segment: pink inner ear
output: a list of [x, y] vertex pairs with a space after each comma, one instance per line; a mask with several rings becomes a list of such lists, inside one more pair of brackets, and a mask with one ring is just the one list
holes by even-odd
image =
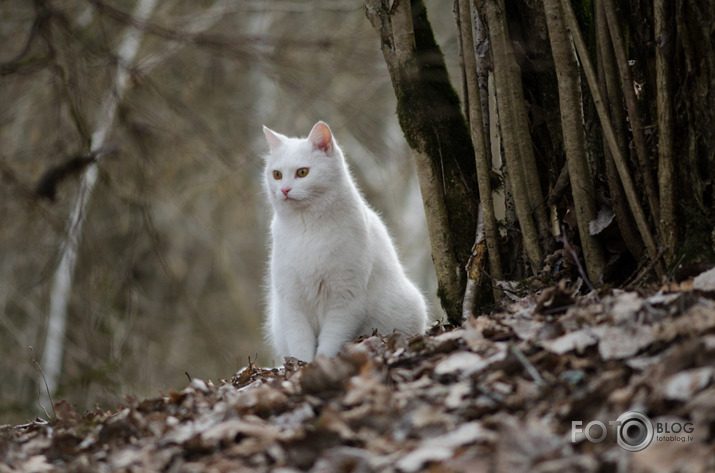
[[309, 140], [313, 143], [314, 148], [321, 150], [328, 155], [331, 155], [333, 146], [332, 143], [332, 134], [328, 126], [324, 122], [319, 122], [314, 125], [309, 136]]

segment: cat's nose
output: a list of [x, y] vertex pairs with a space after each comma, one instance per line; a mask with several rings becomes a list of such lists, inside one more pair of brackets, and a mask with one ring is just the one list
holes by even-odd
[[290, 192], [291, 188], [292, 187], [285, 187], [281, 188], [282, 193], [287, 197], [289, 192]]

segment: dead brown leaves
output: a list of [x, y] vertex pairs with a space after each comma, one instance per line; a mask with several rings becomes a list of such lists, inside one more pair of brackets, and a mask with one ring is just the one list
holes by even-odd
[[[148, 400], [129, 399], [114, 412], [98, 410], [79, 415], [67, 402], [56, 404], [57, 420], [0, 427], [0, 473], [59, 471], [105, 472], [262, 471], [365, 472], [377, 471], [434, 472], [675, 471], [702, 472], [715, 470], [715, 303], [709, 297], [713, 291], [649, 294], [617, 291], [601, 296], [579, 296], [576, 289], [564, 283], [531, 296], [518, 297], [506, 312], [468, 320], [462, 328], [408, 340], [398, 335], [366, 337], [352, 344], [336, 359], [319, 358], [309, 365], [290, 358], [281, 369], [260, 369], [254, 362], [220, 385], [195, 379], [183, 391]], [[625, 411], [640, 411], [661, 425], [691, 423], [693, 440], [655, 439], [647, 449], [632, 454], [616, 444], [613, 431], [600, 443], [591, 443], [581, 435], [572, 442], [572, 422], [614, 421]]]

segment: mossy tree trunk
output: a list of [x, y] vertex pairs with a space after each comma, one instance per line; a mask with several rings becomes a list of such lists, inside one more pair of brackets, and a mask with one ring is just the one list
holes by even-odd
[[459, 98], [450, 83], [442, 53], [434, 38], [423, 0], [404, 1], [366, 0], [366, 15], [380, 36], [382, 49], [397, 99], [397, 115], [405, 137], [415, 156], [432, 249], [432, 255], [438, 279], [438, 295], [450, 322], [460, 324], [462, 317], [461, 307], [466, 281], [464, 267], [470, 255], [477, 223], [479, 202], [474, 153], [469, 130], [461, 110]]
[[657, 38], [657, 47], [674, 47], [673, 73], [675, 80], [673, 95], [675, 99], [673, 133], [673, 149], [677, 151], [678, 166], [674, 170], [674, 178], [671, 185], [679, 192], [675, 216], [678, 232], [674, 243], [676, 250], [671, 266], [691, 260], [698, 263], [715, 261], [715, 235], [713, 231], [715, 216], [715, 127], [715, 39], [712, 34], [715, 21], [715, 2], [709, 1], [702, 2], [675, 0], [675, 38]]

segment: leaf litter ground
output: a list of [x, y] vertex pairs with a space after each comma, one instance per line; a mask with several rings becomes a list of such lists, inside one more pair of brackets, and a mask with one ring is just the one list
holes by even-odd
[[[194, 379], [184, 390], [153, 399], [130, 399], [113, 411], [96, 410], [80, 414], [64, 400], [55, 405], [56, 420], [0, 427], [0, 473], [65, 471], [78, 472], [226, 472], [235, 471], [392, 472], [605, 472], [715, 472], [715, 274], [712, 270], [678, 287], [649, 291], [579, 295], [565, 282], [524, 297], [513, 296], [504, 311], [469, 319], [459, 328], [434, 327], [431, 334], [407, 339], [396, 334], [364, 337], [350, 344], [335, 360], [320, 357], [308, 365], [291, 358], [279, 369], [263, 369], [252, 362], [229, 380], [215, 383]], [[611, 423], [630, 410], [646, 414], [658, 430], [649, 446], [636, 453], [619, 447]], [[607, 434], [600, 443], [588, 441], [583, 429], [595, 420], [608, 428], [602, 432], [595, 423], [588, 431], [592, 439]]]

